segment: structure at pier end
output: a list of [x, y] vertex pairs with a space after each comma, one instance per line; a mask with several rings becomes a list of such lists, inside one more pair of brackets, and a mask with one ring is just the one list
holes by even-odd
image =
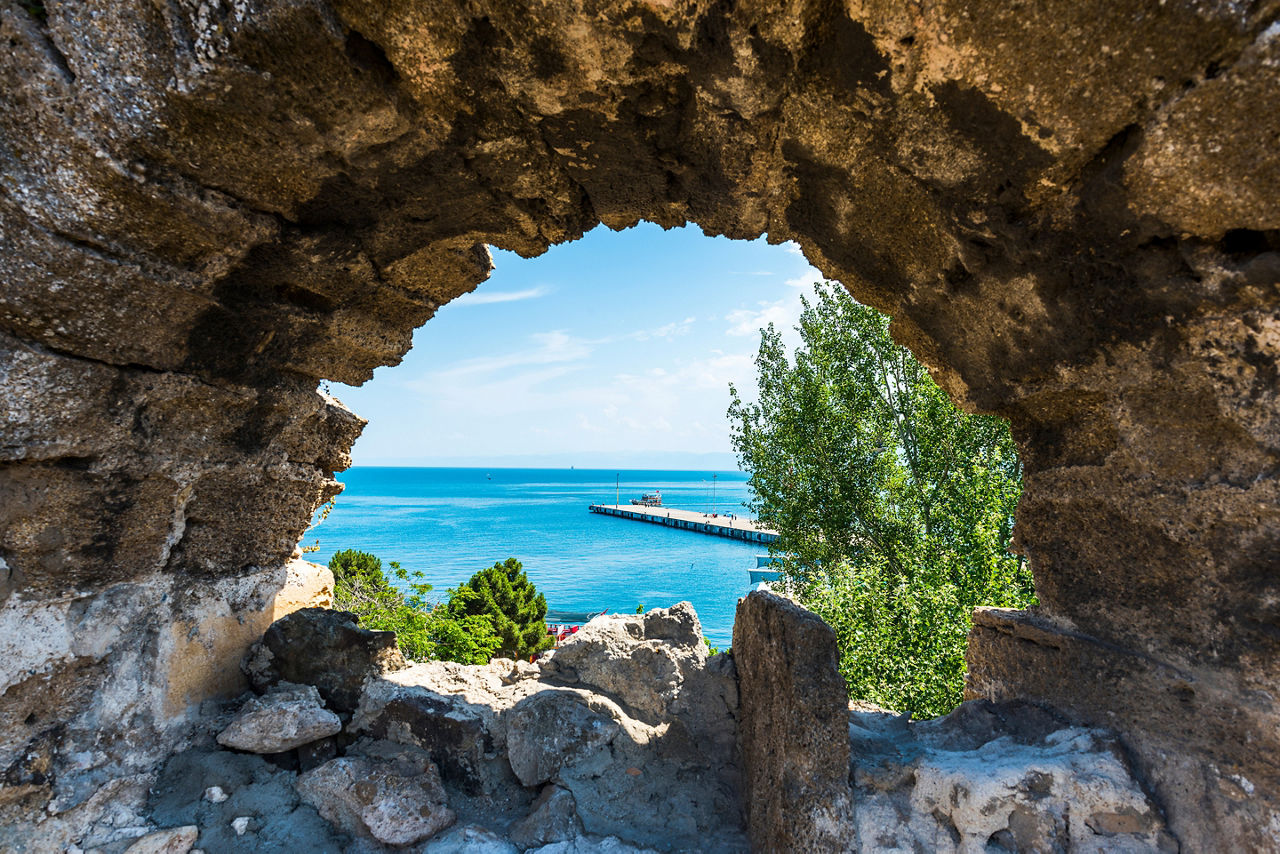
[[282, 602], [292, 553], [313, 509], [334, 492], [361, 420], [315, 390], [321, 378], [359, 384], [407, 351], [413, 329], [489, 274], [488, 244], [532, 257], [597, 225], [698, 223], [709, 234], [797, 242], [819, 270], [894, 318], [894, 329], [961, 406], [1010, 418], [1027, 472], [1016, 537], [1035, 570], [1041, 604], [1032, 613], [980, 612], [971, 638], [969, 694], [978, 699], [1031, 701], [1077, 723], [1112, 729], [1184, 850], [1280, 848], [1280, 370], [1280, 6], [1195, 0], [1020, 6], [997, 2], [631, 0], [548, 3], [309, 0], [10, 2], [0, 5], [0, 235], [0, 812], [11, 829], [97, 808], [137, 785], [189, 734], [204, 701], [244, 689], [235, 662]]

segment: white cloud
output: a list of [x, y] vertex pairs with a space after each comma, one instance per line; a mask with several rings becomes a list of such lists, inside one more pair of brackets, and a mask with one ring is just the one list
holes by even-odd
[[448, 376], [453, 377], [468, 375], [487, 374], [512, 368], [552, 364], [576, 362], [589, 358], [593, 349], [592, 342], [573, 337], [560, 330], [529, 335], [536, 347], [499, 355], [479, 357], [460, 361], [441, 371], [428, 375], [418, 382], [428, 382]]
[[544, 296], [551, 291], [545, 287], [539, 286], [532, 288], [516, 291], [485, 291], [477, 290], [458, 298], [450, 303], [450, 305], [484, 305], [519, 301], [538, 298]]
[[[645, 341], [655, 338], [670, 339], [688, 333], [696, 319], [695, 317], [687, 317], [681, 321], [669, 323], [657, 328], [648, 330], [639, 330], [626, 337], [636, 341]], [[602, 341], [599, 343], [613, 343], [608, 341]]]
[[798, 301], [784, 299], [774, 302], [760, 302], [757, 309], [739, 309], [729, 313], [725, 318], [731, 325], [725, 334], [732, 336], [757, 336], [760, 330], [771, 323], [780, 330], [790, 329], [798, 319], [799, 313]]
[[812, 292], [813, 284], [823, 278], [818, 270], [810, 266], [798, 275], [784, 281], [789, 290], [780, 300], [758, 302], [755, 308], [738, 308], [724, 317], [731, 325], [724, 334], [739, 337], [757, 337], [760, 329], [771, 323], [783, 334], [784, 342], [794, 347], [794, 328], [798, 322], [802, 307], [800, 297]]

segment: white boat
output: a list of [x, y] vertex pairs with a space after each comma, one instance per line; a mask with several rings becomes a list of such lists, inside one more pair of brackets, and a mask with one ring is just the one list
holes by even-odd
[[660, 491], [654, 490], [655, 491], [642, 493], [641, 497], [637, 499], [631, 499], [631, 504], [635, 505], [651, 507], [662, 507], [662, 496]]

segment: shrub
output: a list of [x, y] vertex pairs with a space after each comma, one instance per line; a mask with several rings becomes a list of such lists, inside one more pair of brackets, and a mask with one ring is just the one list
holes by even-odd
[[433, 587], [421, 581], [422, 573], [405, 570], [397, 561], [388, 563], [393, 576], [408, 589], [408, 596], [393, 586], [377, 556], [357, 550], [346, 550], [335, 553], [328, 565], [335, 577], [334, 600], [335, 608], [356, 613], [364, 627], [376, 630], [395, 631], [400, 650], [411, 660], [449, 660], [469, 664], [485, 664], [499, 647], [500, 639], [494, 631], [491, 621], [483, 618], [454, 618], [445, 606], [431, 606], [424, 597]]
[[513, 557], [477, 573], [469, 580], [452, 591], [447, 608], [453, 619], [461, 621], [478, 618], [487, 619], [500, 640], [497, 653], [504, 657], [522, 659], [553, 646], [554, 640], [547, 633], [545, 618], [547, 610], [545, 597], [538, 593], [523, 571], [521, 563]]

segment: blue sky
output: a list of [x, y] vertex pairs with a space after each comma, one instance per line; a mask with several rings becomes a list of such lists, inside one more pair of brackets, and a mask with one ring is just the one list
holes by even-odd
[[378, 369], [373, 380], [358, 388], [334, 384], [332, 393], [370, 422], [353, 450], [355, 465], [506, 465], [646, 468], [733, 468], [726, 413], [730, 381], [749, 394], [754, 388], [753, 360], [759, 341], [759, 328], [770, 322], [789, 330], [799, 317], [799, 300], [820, 277], [794, 246], [705, 237], [695, 226], [667, 231], [647, 223], [619, 233], [599, 227], [577, 242], [556, 246], [535, 260], [494, 249], [495, 272], [474, 292], [451, 302], [415, 334], [414, 346], [400, 366]]

